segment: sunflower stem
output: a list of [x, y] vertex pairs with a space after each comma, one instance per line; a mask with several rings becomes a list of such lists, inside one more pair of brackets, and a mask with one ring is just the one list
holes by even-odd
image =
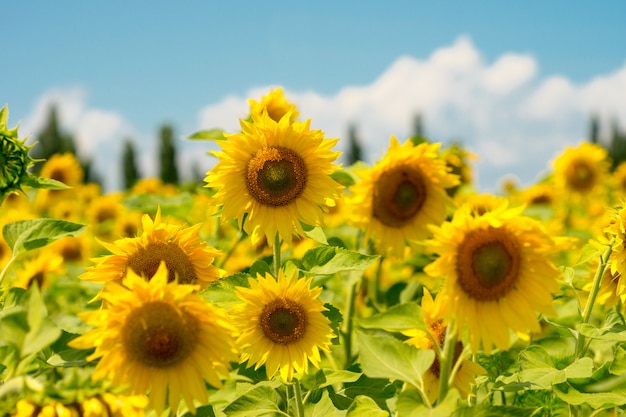
[[344, 325], [342, 330], [345, 356], [345, 368], [349, 367], [352, 362], [352, 343], [353, 323], [354, 309], [357, 289], [361, 281], [360, 279], [348, 287], [347, 299], [346, 300]]
[[295, 377], [293, 383], [294, 395], [295, 405], [297, 416], [298, 417], [305, 417], [304, 411], [304, 407], [302, 395], [302, 391], [300, 381], [296, 378]]
[[273, 248], [273, 263], [274, 273], [277, 278], [278, 274], [281, 266], [281, 244], [282, 244], [279, 233], [277, 231], [276, 233]]
[[368, 282], [368, 292], [371, 302], [376, 309], [376, 310], [380, 310], [379, 306], [380, 296], [380, 282], [383, 268], [384, 256], [381, 256], [378, 261], [378, 263], [375, 275]]
[[439, 359], [440, 365], [439, 384], [439, 392], [437, 402], [438, 404], [442, 403], [447, 395], [449, 389], [452, 366], [454, 365], [454, 359], [457, 341], [456, 340], [456, 332], [455, 323], [453, 319], [447, 327], [443, 350], [442, 355]]
[[[608, 260], [612, 252], [612, 244], [610, 244], [601, 255], [599, 264], [596, 270], [592, 285], [591, 291], [588, 298], [584, 309], [582, 313], [582, 320], [581, 324], [586, 324], [589, 322], [596, 298], [600, 289], [603, 277], [609, 264]], [[582, 357], [586, 351], [585, 346], [586, 339], [584, 335], [579, 333], [578, 335], [575, 353], [575, 359], [578, 359]]]

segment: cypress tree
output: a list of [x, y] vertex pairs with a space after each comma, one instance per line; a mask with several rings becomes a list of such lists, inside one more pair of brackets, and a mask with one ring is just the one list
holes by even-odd
[[351, 124], [348, 129], [348, 149], [345, 155], [346, 162], [348, 166], [352, 165], [357, 162], [363, 160], [363, 153], [355, 124]]
[[160, 179], [165, 183], [178, 184], [179, 180], [178, 171], [176, 161], [176, 150], [174, 140], [174, 135], [173, 128], [168, 125], [163, 125], [160, 130]]
[[124, 188], [128, 190], [137, 182], [140, 176], [137, 166], [136, 159], [136, 153], [135, 148], [133, 142], [129, 139], [125, 139], [124, 144], [122, 163], [124, 183]]

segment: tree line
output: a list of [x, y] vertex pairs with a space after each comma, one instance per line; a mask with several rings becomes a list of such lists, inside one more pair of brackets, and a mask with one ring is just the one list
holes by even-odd
[[[57, 108], [53, 104], [49, 109], [47, 120], [42, 129], [33, 135], [37, 145], [32, 149], [31, 154], [34, 158], [45, 160], [58, 153], [71, 153], [76, 156], [84, 172], [84, 181], [102, 184], [102, 178], [99, 173], [95, 171], [91, 156], [80, 155], [77, 151], [74, 136], [62, 130], [59, 125]], [[181, 181], [177, 159], [177, 148], [173, 126], [164, 123], [159, 129], [157, 137], [158, 143], [158, 176], [163, 183], [179, 185]], [[608, 137], [600, 138], [601, 126], [600, 118], [595, 115], [590, 117], [588, 136], [590, 142], [599, 144], [607, 149], [614, 169], [622, 162], [626, 160], [626, 131], [621, 128], [616, 119], [611, 122]], [[137, 162], [138, 157], [135, 143], [132, 138], [124, 138], [121, 157], [119, 164], [122, 173], [123, 189], [130, 189], [143, 176]], [[364, 151], [356, 124], [349, 124], [347, 131], [347, 148], [342, 157], [343, 162], [347, 167], [364, 159]], [[416, 143], [429, 140], [425, 137], [423, 119], [420, 114], [416, 114], [413, 119], [411, 139]], [[41, 168], [41, 163], [34, 166], [35, 175]], [[201, 175], [195, 175], [201, 179]]]

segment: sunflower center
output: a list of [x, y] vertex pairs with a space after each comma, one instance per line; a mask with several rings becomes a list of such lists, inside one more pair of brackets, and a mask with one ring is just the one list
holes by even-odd
[[481, 301], [489, 301], [496, 300], [506, 295], [518, 280], [520, 272], [521, 256], [520, 249], [516, 237], [504, 228], [490, 228], [476, 230], [467, 234], [459, 246], [457, 254], [457, 274], [459, 284], [464, 292], [471, 298]]
[[193, 351], [197, 343], [199, 324], [197, 319], [190, 314], [180, 310], [165, 301], [151, 301], [131, 311], [125, 321], [121, 332], [122, 342], [129, 359], [140, 362], [147, 366], [159, 368], [164, 368], [175, 365], [186, 359]]
[[291, 300], [283, 298], [278, 298], [265, 305], [260, 317], [260, 322], [261, 328], [266, 337], [274, 343], [286, 345], [295, 342], [304, 336], [307, 323], [305, 311], [301, 305]]
[[306, 165], [302, 157], [292, 150], [284, 147], [266, 147], [259, 150], [250, 160], [247, 166], [246, 185], [249, 192], [259, 203], [275, 207], [287, 205], [301, 195], [307, 185], [308, 171]]
[[412, 219], [421, 209], [426, 199], [426, 183], [422, 172], [417, 167], [401, 166], [396, 169], [390, 170], [382, 173], [376, 182], [373, 195], [373, 216], [386, 225], [390, 227], [402, 227]]
[[62, 169], [53, 169], [50, 174], [50, 178], [64, 183], [66, 182], [66, 176], [67, 178], [66, 172]]
[[168, 283], [173, 281], [178, 277], [179, 284], [192, 284], [196, 282], [197, 278], [193, 264], [186, 253], [175, 243], [155, 242], [149, 244], [145, 247], [140, 248], [132, 255], [128, 259], [127, 264], [133, 271], [139, 275], [143, 275], [148, 280], [152, 278], [156, 272], [161, 262], [164, 261], [168, 270]]
[[575, 190], [581, 192], [587, 192], [594, 186], [596, 177], [594, 168], [584, 161], [578, 160], [572, 162], [566, 176], [569, 186]]

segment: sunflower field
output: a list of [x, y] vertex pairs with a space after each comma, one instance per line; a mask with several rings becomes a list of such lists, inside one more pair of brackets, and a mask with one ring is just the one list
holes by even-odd
[[[8, 106], [0, 110], [0, 413], [9, 416], [217, 416], [372, 417], [557, 416], [615, 416], [624, 414], [626, 402], [626, 281], [621, 278], [626, 266], [626, 166], [612, 167], [607, 151], [598, 144], [585, 142], [565, 149], [553, 161], [546, 176], [530, 186], [507, 185], [499, 195], [477, 193], [472, 181], [471, 154], [460, 146], [445, 146], [417, 137], [401, 140], [391, 136], [387, 152], [375, 163], [338, 164], [337, 138], [326, 138], [278, 88], [251, 104], [239, 132], [200, 131], [190, 139], [214, 141], [220, 146], [203, 182], [182, 187], [145, 177], [127, 191], [103, 193], [96, 183], [85, 183], [80, 166], [73, 154], [57, 154], [42, 162], [28, 155], [33, 147], [8, 122]], [[38, 175], [32, 174], [34, 164], [42, 164]]]

